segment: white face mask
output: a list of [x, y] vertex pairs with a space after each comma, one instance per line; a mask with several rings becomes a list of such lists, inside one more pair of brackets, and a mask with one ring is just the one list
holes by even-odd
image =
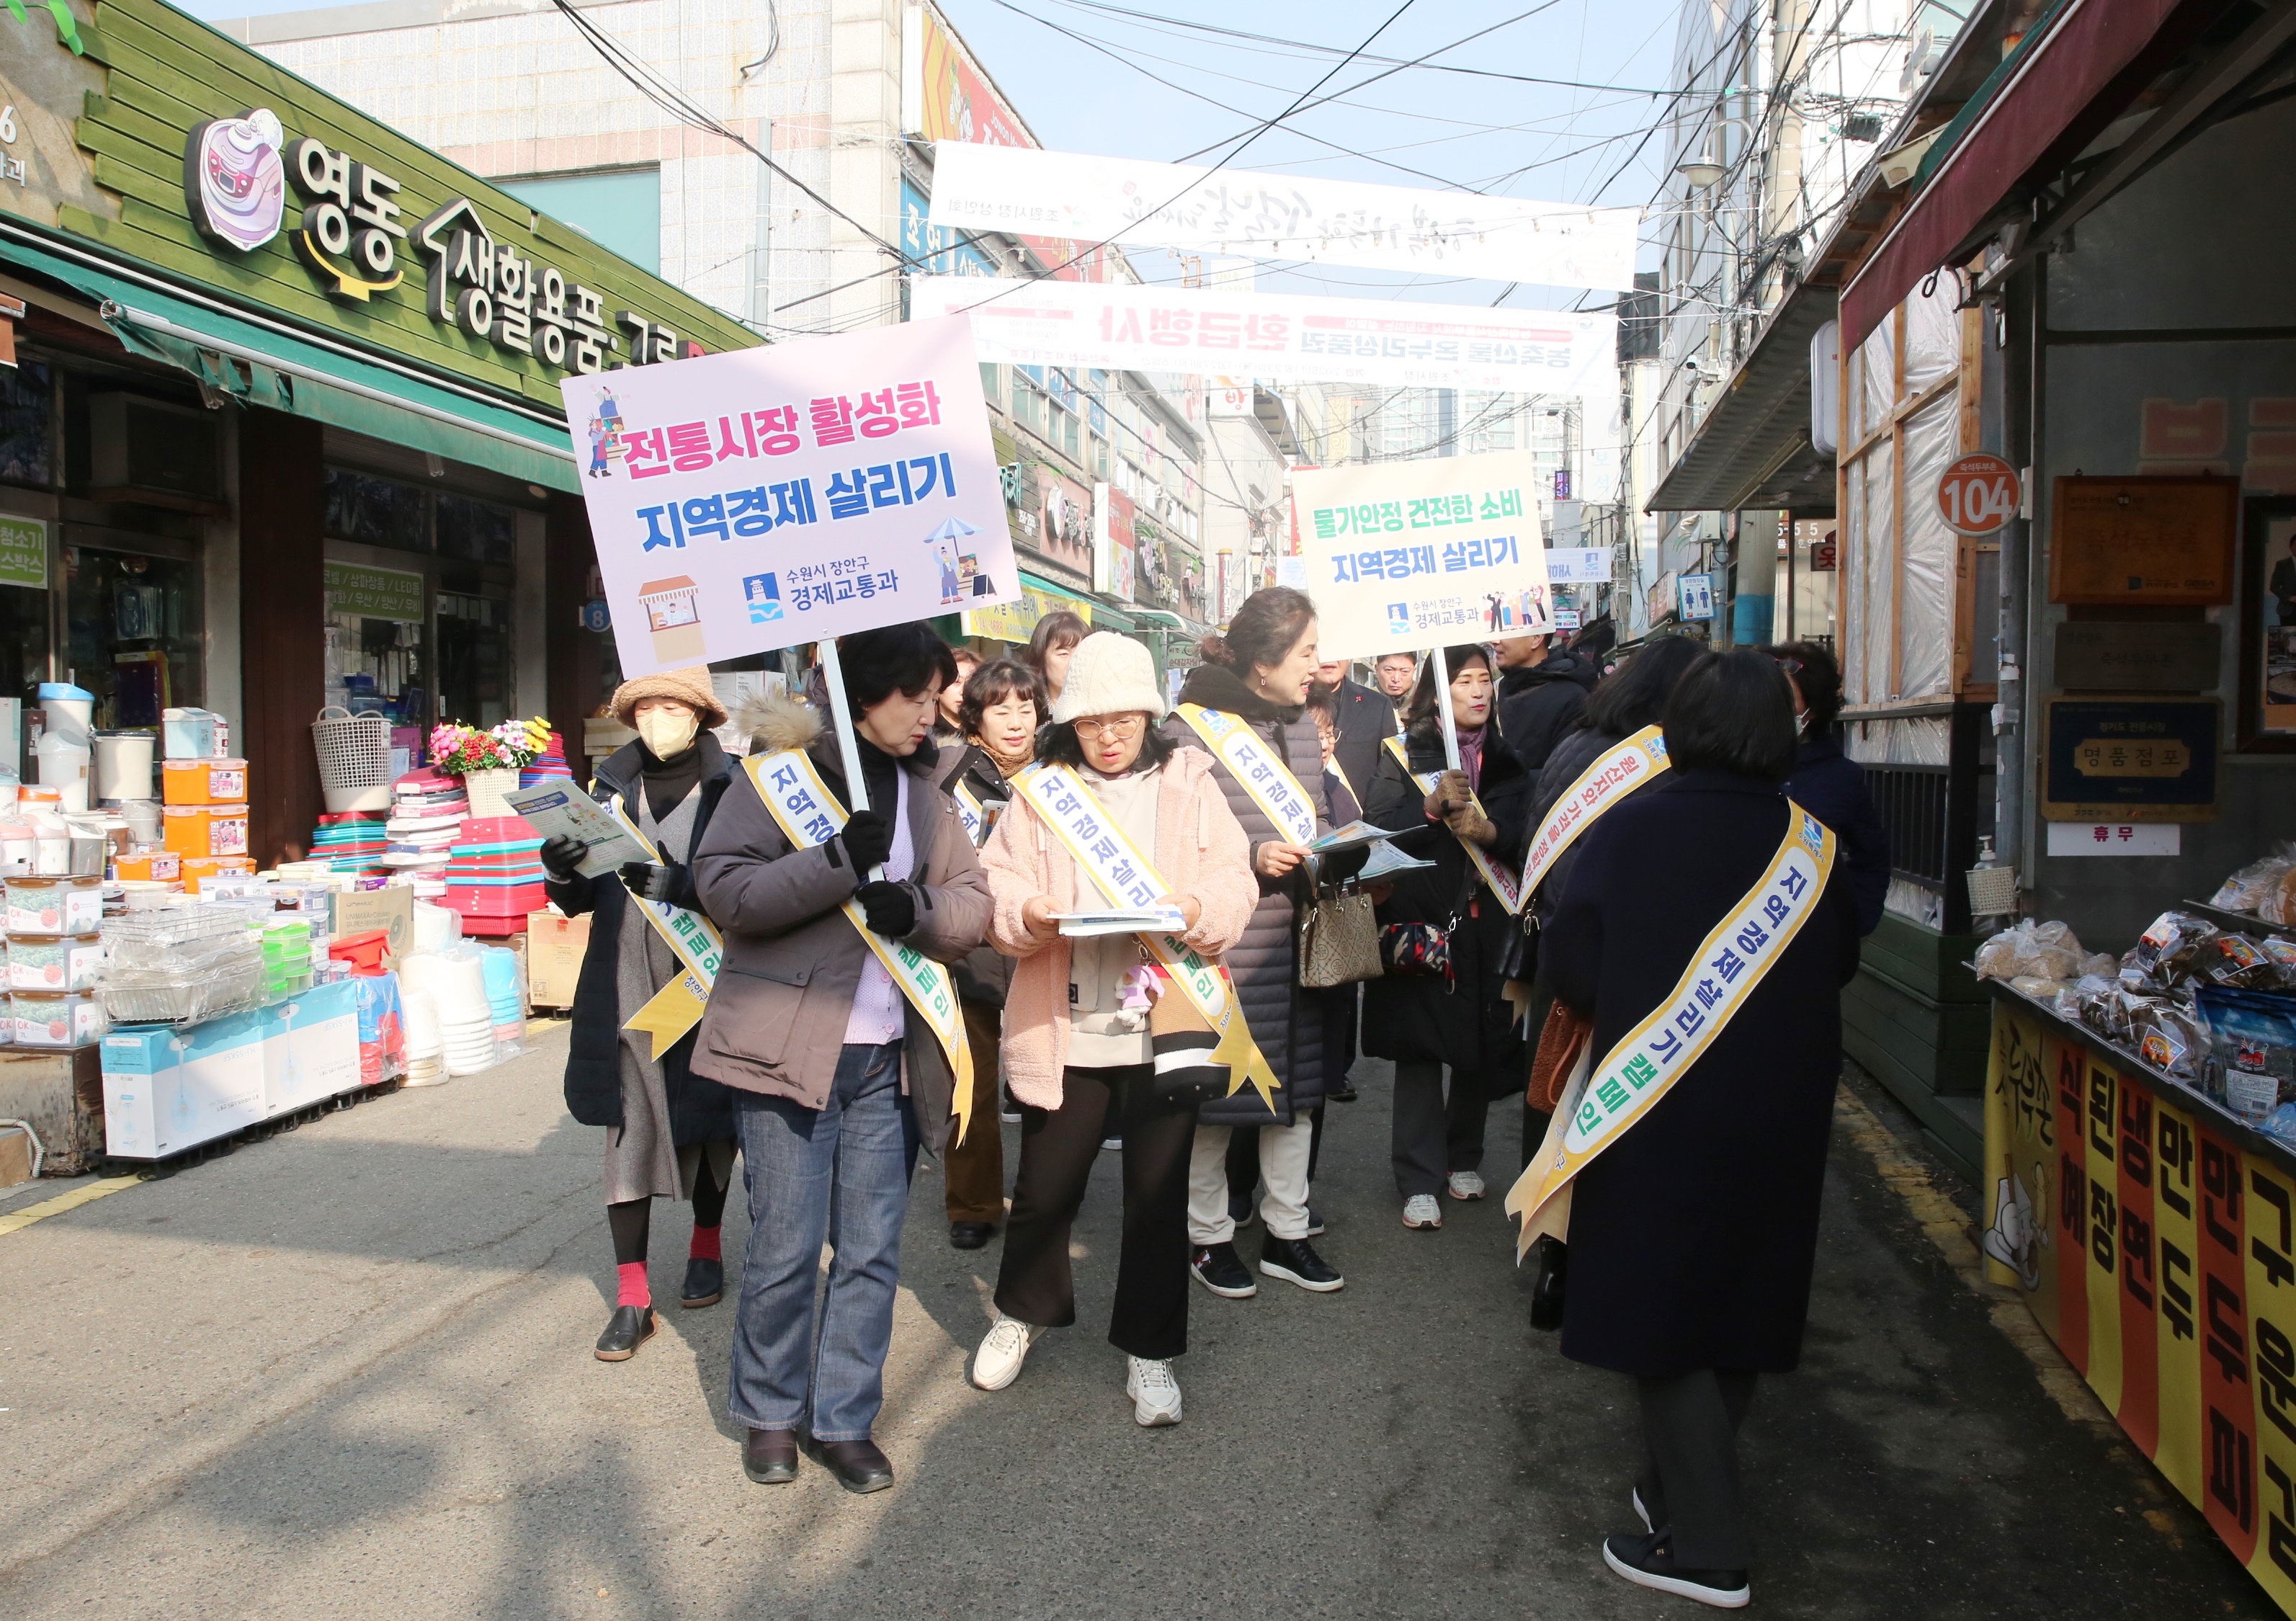
[[662, 708], [656, 708], [636, 716], [636, 728], [643, 742], [657, 759], [666, 761], [682, 753], [693, 744], [699, 729], [698, 716], [691, 712], [679, 713]]

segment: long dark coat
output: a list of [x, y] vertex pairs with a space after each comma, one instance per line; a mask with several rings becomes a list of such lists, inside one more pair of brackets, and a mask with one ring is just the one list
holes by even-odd
[[[1391, 749], [1384, 748], [1365, 798], [1365, 818], [1380, 828], [1414, 830], [1393, 841], [1398, 849], [1436, 864], [1432, 870], [1403, 873], [1377, 918], [1382, 926], [1422, 921], [1440, 925], [1458, 911], [1462, 921], [1450, 937], [1454, 977], [1385, 976], [1366, 985], [1363, 1027], [1365, 1053], [1388, 1059], [1437, 1060], [1462, 1073], [1486, 1077], [1492, 1098], [1516, 1088], [1525, 1075], [1525, 1044], [1512, 1027], [1513, 1011], [1502, 996], [1499, 968], [1516, 922], [1481, 882], [1456, 835], [1425, 815], [1423, 790], [1406, 775]], [[1487, 726], [1477, 798], [1499, 831], [1491, 853], [1505, 861], [1522, 847], [1532, 777], [1495, 728]], [[1447, 767], [1438, 723], [1430, 717], [1413, 725], [1406, 740], [1413, 771], [1439, 776]]]
[[[1570, 1264], [1561, 1350], [1570, 1358], [1644, 1378], [1671, 1378], [1699, 1368], [1775, 1373], [1796, 1366], [1808, 1306], [1834, 1092], [1842, 1063], [1838, 992], [1857, 970], [1858, 939], [1849, 878], [1839, 857], [1817, 909], [1710, 1046], [1640, 1120], [1576, 1177], [1569, 1234]], [[1706, 935], [1760, 880], [1789, 827], [1781, 785], [1708, 772], [1689, 772], [1655, 782], [1610, 811], [1579, 841], [1584, 849], [1542, 946], [1543, 978], [1562, 1002], [1593, 1017], [1596, 1061], [1667, 996]]]
[[[570, 1115], [580, 1124], [612, 1127], [622, 1126], [619, 1044], [622, 1024], [636, 1010], [620, 1007], [616, 976], [619, 936], [628, 894], [617, 873], [593, 880], [578, 874], [568, 881], [545, 880], [547, 897], [569, 916], [591, 915], [593, 926], [577, 980], [563, 1092]], [[676, 1145], [735, 1138], [730, 1091], [718, 1083], [693, 1074], [689, 1068], [695, 1036], [691, 1030], [663, 1055], [662, 1065]], [[702, 911], [689, 864], [731, 779], [734, 764], [712, 733], [704, 731], [697, 738], [703, 757], [691, 841], [685, 850], [660, 852], [682, 871], [670, 899], [683, 907]], [[642, 748], [633, 741], [611, 755], [598, 768], [591, 793], [603, 804], [619, 793], [632, 804], [641, 791]]]
[[1861, 765], [1846, 757], [1838, 736], [1807, 738], [1799, 746], [1795, 768], [1787, 784], [1787, 793], [1839, 836], [1842, 847], [1838, 859], [1847, 864], [1857, 906], [1860, 934], [1870, 934], [1882, 919], [1891, 869], [1890, 838], [1874, 805]]
[[[1292, 1125], [1296, 1113], [1321, 1104], [1326, 1090], [1326, 1011], [1323, 993], [1302, 990], [1296, 985], [1294, 920], [1298, 907], [1309, 894], [1302, 868], [1279, 880], [1256, 875], [1262, 894], [1243, 937], [1225, 956], [1251, 1034], [1281, 1084], [1273, 1116], [1253, 1086], [1201, 1105], [1198, 1118], [1206, 1124], [1231, 1126]], [[1204, 665], [1190, 670], [1180, 700], [1238, 716], [1283, 760], [1306, 792], [1315, 810], [1318, 835], [1332, 828], [1319, 732], [1303, 708], [1280, 708], [1259, 697], [1224, 667]], [[1246, 831], [1255, 862], [1261, 845], [1287, 839], [1226, 765], [1215, 760], [1214, 774], [1228, 806]], [[1178, 746], [1204, 749], [1201, 739], [1175, 713], [1163, 723], [1162, 733]]]

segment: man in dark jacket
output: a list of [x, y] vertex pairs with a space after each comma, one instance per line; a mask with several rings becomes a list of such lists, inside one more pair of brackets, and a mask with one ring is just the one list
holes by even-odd
[[1310, 698], [1331, 694], [1337, 699], [1337, 740], [1333, 757], [1352, 794], [1359, 799], [1365, 790], [1385, 740], [1398, 733], [1393, 708], [1384, 695], [1351, 679], [1347, 660], [1326, 661], [1318, 667]]
[[1513, 754], [1535, 777], [1559, 739], [1576, 725], [1585, 708], [1587, 695], [1600, 676], [1599, 667], [1568, 650], [1553, 649], [1547, 636], [1526, 636], [1496, 643], [1500, 675], [1497, 687], [1497, 711], [1501, 733]]

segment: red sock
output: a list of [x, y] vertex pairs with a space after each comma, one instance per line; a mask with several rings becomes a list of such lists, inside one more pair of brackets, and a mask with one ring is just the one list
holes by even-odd
[[721, 1227], [713, 1225], [705, 1227], [698, 1224], [694, 1227], [690, 1249], [690, 1257], [717, 1261], [722, 1259], [720, 1243]]
[[646, 1264], [642, 1261], [619, 1264], [618, 1267], [619, 1283], [617, 1305], [644, 1308], [652, 1306]]

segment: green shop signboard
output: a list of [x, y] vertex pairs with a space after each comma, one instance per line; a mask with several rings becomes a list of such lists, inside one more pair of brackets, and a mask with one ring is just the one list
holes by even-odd
[[324, 582], [328, 612], [373, 618], [418, 623], [426, 619], [424, 578], [422, 574], [328, 561], [324, 564]]
[[[103, 90], [83, 92], [72, 135], [101, 205], [78, 207], [76, 187], [55, 187], [55, 224], [165, 272], [357, 340], [398, 358], [495, 387], [559, 413], [561, 376], [756, 345], [758, 338], [736, 322], [159, 0], [104, 0], [78, 33], [87, 61], [102, 66]], [[8, 47], [29, 46], [43, 29], [9, 29]]]
[[0, 515], [0, 585], [44, 589], [48, 585], [48, 535], [46, 523], [42, 520]]

